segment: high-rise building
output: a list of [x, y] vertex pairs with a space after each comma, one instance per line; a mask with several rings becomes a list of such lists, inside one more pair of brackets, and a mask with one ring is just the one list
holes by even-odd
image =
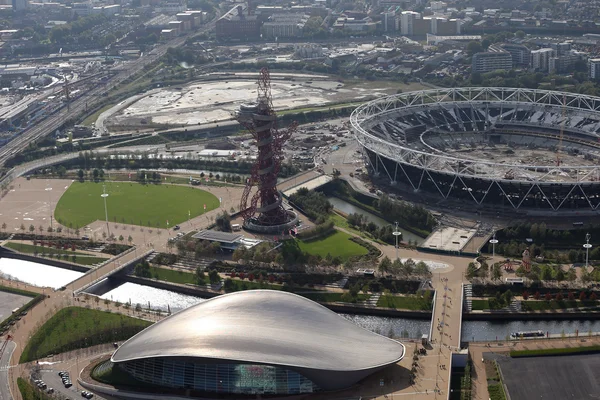
[[507, 43], [496, 46], [502, 50], [510, 53], [512, 58], [513, 63], [513, 67], [520, 66], [528, 66], [531, 61], [531, 51], [525, 46], [519, 44]]
[[28, 0], [12, 0], [12, 7], [13, 11], [23, 11], [27, 9], [28, 7]]
[[600, 79], [600, 58], [596, 58], [594, 59], [589, 59], [588, 62], [589, 78], [592, 79]]
[[421, 15], [419, 13], [412, 11], [403, 11], [401, 14], [400, 26], [401, 34], [411, 36], [414, 34], [414, 25], [416, 20], [420, 19]]
[[472, 60], [472, 72], [482, 73], [487, 72], [498, 70], [510, 70], [512, 67], [512, 58], [509, 52], [481, 52], [473, 55]]
[[541, 48], [543, 49], [535, 50], [531, 51], [531, 64], [534, 69], [538, 71], [548, 71], [550, 66], [550, 60], [554, 55], [554, 50], [551, 48]]

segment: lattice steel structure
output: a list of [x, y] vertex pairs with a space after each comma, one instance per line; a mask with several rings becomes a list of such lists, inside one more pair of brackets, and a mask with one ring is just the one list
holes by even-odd
[[[276, 186], [278, 174], [283, 157], [282, 146], [295, 131], [296, 125], [294, 124], [285, 130], [278, 130], [277, 125], [277, 118], [272, 105], [270, 76], [268, 69], [265, 67], [261, 69], [259, 78], [256, 104], [242, 104], [236, 118], [252, 135], [256, 142], [258, 153], [257, 160], [253, 167], [250, 178], [247, 183], [242, 196], [240, 207], [246, 228], [252, 230], [265, 233], [277, 233], [286, 232], [298, 221], [295, 213], [286, 211], [282, 205], [282, 194], [278, 191]], [[250, 199], [250, 194], [255, 185], [257, 189], [255, 193]]]
[[[540, 90], [490, 87], [486, 88], [472, 87], [425, 90], [384, 97], [359, 106], [352, 114], [350, 120], [354, 134], [365, 153], [376, 175], [389, 178], [390, 183], [435, 195], [444, 200], [470, 201], [476, 206], [499, 205], [518, 210], [544, 210], [556, 213], [571, 210], [599, 210], [600, 204], [600, 98], [579, 94]], [[510, 160], [511, 149], [542, 150], [561, 154], [555, 161], [537, 164]], [[507, 147], [505, 160], [494, 160], [498, 154], [493, 151], [500, 145]], [[494, 157], [476, 156], [473, 150], [481, 148]], [[572, 159], [572, 163], [561, 161], [562, 157]]]

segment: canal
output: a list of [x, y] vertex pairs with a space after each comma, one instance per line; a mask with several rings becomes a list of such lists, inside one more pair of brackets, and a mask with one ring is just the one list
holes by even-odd
[[[334, 208], [346, 214], [358, 213], [364, 215], [367, 221], [372, 222], [379, 227], [390, 225], [391, 223], [377, 216], [354, 205], [336, 197], [327, 197], [327, 200], [332, 204]], [[416, 242], [419, 246], [425, 239], [400, 227], [399, 230], [402, 234], [402, 241], [407, 242], [409, 241]]]
[[[581, 337], [591, 332], [600, 332], [600, 320], [521, 320], [519, 321], [464, 321], [462, 325], [462, 342], [494, 340], [505, 340], [511, 332], [540, 330], [553, 334], [573, 334], [578, 332]], [[90, 294], [97, 295], [102, 298], [125, 303], [138, 304], [146, 309], [149, 303], [152, 309], [174, 312], [207, 300], [202, 298], [127, 282], [122, 284], [112, 285], [106, 279], [88, 290]], [[34, 285], [56, 288], [64, 286], [80, 277], [83, 273], [28, 261], [0, 258], [0, 273], [4, 277]], [[362, 327], [385, 336], [392, 335], [399, 338], [405, 337], [418, 339], [430, 330], [430, 321], [410, 318], [397, 318], [362, 315], [340, 314]]]

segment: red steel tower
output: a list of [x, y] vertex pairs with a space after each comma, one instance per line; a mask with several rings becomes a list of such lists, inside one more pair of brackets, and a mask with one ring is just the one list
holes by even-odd
[[[295, 130], [295, 124], [285, 130], [277, 130], [277, 118], [273, 108], [271, 96], [271, 84], [269, 70], [265, 67], [261, 69], [258, 81], [257, 99], [255, 103], [241, 105], [236, 119], [252, 134], [258, 149], [258, 157], [252, 169], [251, 176], [246, 185], [240, 204], [245, 227], [250, 230], [265, 233], [277, 233], [286, 232], [298, 221], [295, 213], [286, 211], [282, 205], [282, 194], [278, 191], [276, 186], [278, 174], [283, 157], [283, 145], [289, 138]], [[251, 191], [256, 185], [256, 191], [248, 203]]]

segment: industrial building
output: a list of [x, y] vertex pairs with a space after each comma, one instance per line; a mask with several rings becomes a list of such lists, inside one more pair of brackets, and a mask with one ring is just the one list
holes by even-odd
[[[263, 290], [253, 290], [222, 295], [185, 309], [151, 326], [133, 337], [120, 346], [102, 368], [114, 368], [131, 379], [127, 395], [135, 394], [144, 398], [160, 398], [176, 396], [196, 397], [215, 396], [230, 396], [222, 398], [255, 398], [265, 396], [290, 396], [345, 389], [375, 372], [400, 361], [405, 356], [405, 347], [400, 343], [361, 328], [345, 318], [304, 297], [283, 291]], [[96, 387], [95, 391], [119, 398], [119, 389], [105, 385]]]
[[217, 40], [238, 40], [243, 41], [251, 39], [257, 39], [260, 35], [261, 22], [257, 17], [257, 16], [247, 12], [247, 6], [245, 5], [237, 5], [217, 20], [215, 29]]
[[264, 38], [283, 38], [298, 37], [302, 36], [304, 27], [310, 16], [305, 14], [274, 14], [268, 21], [263, 24], [262, 29]]
[[483, 52], [474, 54], [472, 58], [472, 72], [483, 73], [498, 70], [511, 70], [513, 63], [512, 58], [510, 53], [505, 51], [497, 52]]

